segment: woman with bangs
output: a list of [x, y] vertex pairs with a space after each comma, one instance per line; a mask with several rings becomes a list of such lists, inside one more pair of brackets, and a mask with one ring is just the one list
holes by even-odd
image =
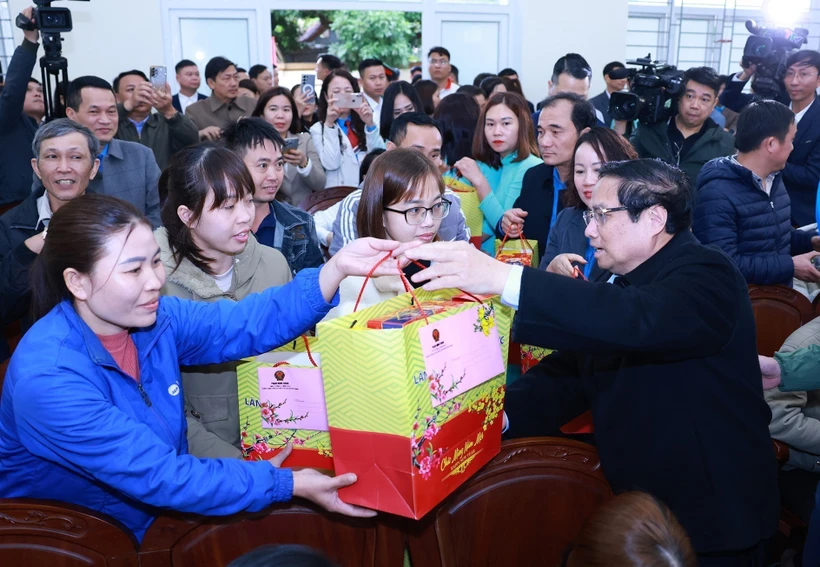
[[[607, 281], [612, 274], [598, 267], [594, 259], [594, 250], [585, 234], [586, 224], [584, 217], [590, 206], [593, 189], [598, 182], [600, 169], [607, 162], [639, 159], [637, 153], [624, 137], [610, 129], [602, 127], [594, 127], [580, 136], [576, 143], [570, 170], [572, 173], [567, 180], [567, 186], [563, 196], [565, 207], [558, 215], [548, 235], [546, 250], [539, 267], [553, 273], [576, 277], [580, 273], [589, 281]], [[576, 264], [579, 271], [575, 271]]]
[[494, 255], [494, 237], [500, 234], [498, 227], [505, 211], [511, 208], [520, 194], [524, 175], [529, 169], [542, 163], [539, 153], [532, 122], [525, 100], [518, 93], [502, 92], [492, 95], [479, 118], [479, 125], [483, 126], [483, 132], [477, 131], [473, 141], [473, 158], [463, 158], [454, 164], [461, 176], [467, 179], [476, 190], [484, 218], [482, 234], [482, 250]]
[[[176, 155], [159, 181], [167, 195], [161, 214], [164, 227], [154, 232], [161, 249], [161, 258], [168, 275], [161, 294], [197, 301], [213, 302], [223, 299], [238, 301], [249, 295], [289, 282], [292, 278], [288, 263], [279, 250], [259, 244], [251, 231], [255, 213], [253, 180], [242, 160], [231, 151], [217, 146], [199, 145], [185, 150]], [[236, 369], [236, 361], [222, 364], [183, 368], [182, 381], [188, 426], [189, 453], [198, 457], [242, 459]]]
[[251, 117], [260, 117], [273, 126], [283, 140], [298, 140], [298, 147], [285, 150], [282, 155], [285, 162], [284, 178], [277, 194], [277, 199], [296, 207], [314, 192], [324, 190], [326, 181], [326, 175], [318, 152], [309, 133], [303, 132], [297, 103], [289, 90], [282, 87], [274, 87], [261, 95]]
[[[439, 171], [432, 161], [415, 149], [397, 148], [386, 152], [374, 160], [364, 180], [356, 221], [358, 237], [370, 237], [408, 243], [416, 241], [427, 243], [438, 240], [438, 232], [443, 218], [448, 215], [451, 203], [444, 196], [444, 185]], [[394, 297], [406, 291], [401, 277], [397, 275], [370, 278], [365, 285], [365, 278], [352, 276], [343, 280], [340, 286], [340, 304], [328, 314], [327, 319], [352, 313], [360, 293], [359, 309], [373, 305]], [[421, 269], [412, 264], [403, 270], [406, 279]]]

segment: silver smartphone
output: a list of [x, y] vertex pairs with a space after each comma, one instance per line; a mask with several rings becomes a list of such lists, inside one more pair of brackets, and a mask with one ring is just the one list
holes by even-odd
[[315, 103], [315, 75], [311, 74], [303, 74], [301, 78], [301, 91], [304, 97], [306, 103]]
[[290, 138], [285, 140], [284, 139], [283, 153], [292, 150], [298, 150], [299, 140], [298, 138]]
[[167, 70], [165, 66], [151, 66], [149, 72], [149, 79], [151, 84], [154, 89], [165, 92], [167, 80]]
[[346, 109], [352, 109], [362, 107], [363, 97], [362, 93], [339, 93], [336, 97], [336, 104], [337, 108]]

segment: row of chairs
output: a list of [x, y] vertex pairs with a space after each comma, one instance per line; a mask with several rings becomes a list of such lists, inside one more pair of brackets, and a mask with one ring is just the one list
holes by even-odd
[[571, 439], [535, 438], [504, 442], [500, 454], [423, 519], [417, 521], [386, 514], [363, 520], [331, 515], [305, 502], [274, 506], [261, 513], [214, 518], [195, 517], [168, 513], [155, 520], [140, 546], [121, 523], [101, 513], [63, 503], [26, 499], [0, 499], [0, 565], [69, 567], [90, 566], [123, 567], [222, 566], [258, 546], [268, 544], [295, 543], [317, 548], [343, 567], [401, 566], [406, 549], [414, 567], [472, 567], [480, 565], [556, 565], [566, 547], [575, 538], [592, 511], [611, 497], [611, 490], [602, 473], [595, 448]]

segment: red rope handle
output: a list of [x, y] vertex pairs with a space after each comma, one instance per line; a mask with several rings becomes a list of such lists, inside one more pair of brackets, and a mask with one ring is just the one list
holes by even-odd
[[[521, 230], [518, 238], [521, 243], [522, 250], [526, 250], [525, 245], [534, 253], [534, 250], [532, 246], [524, 236], [523, 230]], [[505, 244], [509, 238], [509, 234], [505, 232], [504, 237], [499, 248], [499, 250], [494, 259], [498, 259]], [[516, 227], [519, 223], [512, 223], [510, 228]]]
[[[307, 337], [303, 334], [301, 337], [304, 343], [306, 349], [306, 353], [310, 361], [314, 367], [318, 368], [319, 366], [314, 359], [312, 355]], [[273, 363], [273, 367], [287, 366], [291, 366], [291, 363], [287, 361], [281, 361], [274, 364]], [[294, 345], [295, 347], [295, 340]]]
[[390, 252], [387, 254], [377, 262], [366, 276], [361, 289], [358, 295], [353, 311], [354, 313], [357, 311], [368, 281], [369, 281], [375, 271], [381, 264], [391, 258], [392, 252]]

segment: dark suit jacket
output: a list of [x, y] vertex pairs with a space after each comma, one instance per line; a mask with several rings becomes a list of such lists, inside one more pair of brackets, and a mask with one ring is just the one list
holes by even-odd
[[[103, 162], [103, 169], [90, 181], [87, 192], [107, 195], [119, 198], [130, 203], [146, 216], [155, 228], [161, 226], [158, 186], [160, 172], [152, 150], [138, 143], [113, 139], [109, 144], [109, 151]], [[32, 191], [38, 191], [43, 186], [35, 174]]]
[[816, 221], [816, 202], [818, 187], [820, 180], [820, 102], [817, 97], [798, 124], [793, 150], [789, 156], [786, 166], [782, 173], [784, 183], [791, 200], [791, 214], [793, 223], [799, 227]]
[[[172, 98], [172, 104], [175, 109], [179, 112], [183, 112], [181, 106], [179, 99], [179, 95], [175, 94]], [[203, 100], [207, 98], [207, 96], [200, 94], [202, 93], [197, 93], [197, 101]]]
[[701, 245], [688, 229], [683, 231], [637, 268], [625, 275], [626, 285], [585, 282], [531, 268], [523, 269], [514, 341], [558, 350], [508, 387], [505, 404], [511, 437], [550, 435], [583, 409], [592, 409], [596, 443], [605, 476], [616, 491], [639, 489], [647, 491], [668, 505], [684, 527], [698, 553], [745, 549], [772, 535], [777, 528], [779, 512], [776, 463], [768, 429], [771, 413], [763, 397], [757, 354], [755, 325], [745, 280], [729, 258], [718, 250]]
[[[550, 229], [545, 253], [541, 257], [540, 269], [545, 269], [558, 254], [570, 253], [585, 257], [588, 241], [585, 235], [586, 226], [583, 219], [583, 210], [572, 207], [562, 210], [558, 215], [555, 223]], [[595, 263], [590, 273], [589, 281], [596, 282], [607, 282], [611, 276], [611, 272], [602, 269]], [[583, 264], [578, 267], [583, 270]]]
[[604, 118], [604, 121], [608, 127], [612, 122], [612, 118], [609, 111], [610, 99], [606, 91], [605, 91], [589, 100], [596, 109], [600, 111]]
[[[514, 203], [513, 208], [520, 208], [528, 213], [524, 223], [523, 230], [525, 237], [529, 240], [538, 240], [539, 257], [543, 257], [546, 247], [547, 237], [550, 231], [550, 225], [552, 213], [554, 184], [553, 179], [553, 167], [542, 163], [529, 169], [523, 177], [521, 193]], [[559, 210], [563, 207], [559, 197]]]
[[8, 204], [24, 200], [30, 193], [31, 160], [34, 156], [31, 145], [39, 125], [33, 119], [23, 113], [23, 108], [28, 82], [36, 63], [38, 44], [23, 40], [22, 44], [16, 49], [7, 70], [5, 86], [0, 97], [0, 204]]
[[[742, 92], [748, 81], [740, 81], [730, 80], [727, 84], [720, 98], [720, 103], [731, 110], [740, 113], [743, 108], [754, 100], [756, 95]], [[787, 92], [781, 82], [781, 88], [780, 93], [776, 100], [788, 106], [791, 102]]]

